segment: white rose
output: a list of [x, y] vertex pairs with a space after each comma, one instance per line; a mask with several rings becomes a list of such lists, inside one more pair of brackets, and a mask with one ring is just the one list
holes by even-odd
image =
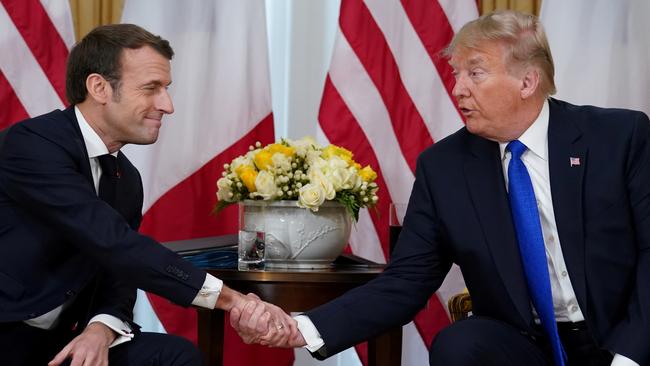
[[317, 185], [322, 188], [325, 195], [325, 199], [330, 200], [334, 199], [336, 195], [336, 191], [331, 181], [325, 176], [321, 170], [311, 167], [309, 171], [308, 176], [311, 184]]
[[345, 189], [350, 189], [353, 185], [352, 180], [354, 175], [347, 169], [339, 168], [332, 170], [327, 174], [325, 175], [332, 184], [336, 192]]
[[348, 167], [348, 163], [344, 160], [337, 156], [331, 156], [328, 161], [327, 159], [327, 164], [329, 169], [337, 169], [346, 168]]
[[325, 194], [322, 187], [317, 184], [313, 184], [309, 183], [299, 189], [299, 194], [298, 205], [303, 208], [308, 208], [317, 213], [320, 205], [322, 205], [325, 200]]
[[253, 166], [253, 163], [251, 159], [245, 156], [240, 156], [235, 159], [234, 159], [230, 165], [230, 169], [232, 172], [236, 171], [238, 167], [243, 165], [246, 166]]
[[327, 166], [327, 161], [320, 156], [322, 152], [318, 151], [313, 150], [315, 151], [308, 151], [308, 152], [305, 158], [305, 162], [311, 167], [318, 168], [316, 169], [321, 169]]
[[291, 164], [287, 156], [282, 153], [274, 153], [271, 159], [274, 167], [276, 168], [280, 168], [282, 171], [287, 172], [291, 170]]
[[278, 187], [276, 186], [275, 181], [273, 174], [267, 171], [263, 170], [258, 173], [255, 181], [255, 185], [257, 190], [253, 195], [261, 197], [265, 200], [269, 200], [273, 199], [275, 195], [278, 191]]
[[289, 141], [289, 145], [295, 149], [297, 155], [302, 156], [300, 157], [305, 157], [310, 150], [319, 149], [320, 147], [314, 139], [308, 136], [301, 139], [293, 141]]
[[230, 201], [233, 196], [232, 187], [232, 182], [229, 178], [221, 177], [217, 182], [218, 191], [217, 192], [217, 197], [219, 201]]

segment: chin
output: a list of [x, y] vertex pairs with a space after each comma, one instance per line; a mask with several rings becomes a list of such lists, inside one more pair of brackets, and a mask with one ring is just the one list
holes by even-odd
[[477, 121], [472, 119], [467, 119], [465, 124], [468, 131], [473, 134], [480, 135], [481, 130], [481, 126], [480, 122]]

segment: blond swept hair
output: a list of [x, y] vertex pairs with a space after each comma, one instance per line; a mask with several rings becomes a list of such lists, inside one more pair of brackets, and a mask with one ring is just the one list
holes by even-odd
[[509, 11], [499, 11], [484, 15], [477, 19], [465, 24], [452, 40], [449, 46], [445, 49], [444, 53], [448, 58], [458, 48], [480, 49], [482, 43], [486, 41], [500, 42], [506, 46], [506, 61], [508, 66], [534, 66], [540, 70], [540, 91], [546, 96], [553, 95], [556, 91], [554, 80], [554, 65], [550, 49], [543, 26], [536, 16], [508, 10]]

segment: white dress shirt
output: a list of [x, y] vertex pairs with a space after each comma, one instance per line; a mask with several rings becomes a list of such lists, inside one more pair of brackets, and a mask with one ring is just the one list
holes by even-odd
[[[548, 270], [549, 271], [555, 316], [558, 322], [582, 322], [584, 318], [571, 283], [562, 252], [553, 208], [549, 175], [548, 154], [548, 144], [549, 106], [548, 101], [545, 101], [542, 109], [536, 120], [518, 139], [529, 149], [523, 153], [521, 158], [529, 173], [537, 201], [544, 239]], [[316, 351], [325, 344], [315, 326], [307, 316], [300, 315], [295, 318], [298, 323], [298, 327], [307, 343], [305, 347], [311, 352]], [[510, 152], [506, 152], [507, 143], [499, 143], [503, 167], [503, 171], [507, 190], [508, 184], [508, 166], [510, 159]], [[639, 366], [637, 363], [624, 356], [616, 354], [610, 366]]]
[[[88, 154], [95, 191], [99, 192], [99, 182], [102, 174], [102, 170], [97, 157], [109, 153], [108, 149], [99, 136], [92, 128], [80, 111], [75, 105], [75, 113], [84, 141]], [[210, 274], [206, 274], [206, 278], [201, 289], [192, 302], [193, 305], [211, 309], [213, 309], [223, 286], [223, 282]], [[90, 319], [89, 324], [95, 322], [101, 322], [116, 332], [118, 336], [110, 346], [111, 347], [128, 341], [133, 338], [132, 330], [129, 323], [123, 321], [111, 315], [105, 314], [99, 314]], [[31, 326], [43, 329], [52, 329], [57, 323], [61, 312], [74, 300], [73, 298], [60, 306], [38, 317], [26, 320], [25, 323]], [[117, 156], [117, 151], [111, 155]]]

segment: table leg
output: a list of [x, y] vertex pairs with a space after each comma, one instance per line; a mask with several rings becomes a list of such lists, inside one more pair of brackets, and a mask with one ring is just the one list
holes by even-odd
[[224, 320], [225, 313], [220, 310], [216, 310], [198, 309], [198, 345], [203, 357], [203, 362], [204, 366], [221, 366], [223, 362]]
[[402, 327], [400, 326], [388, 331], [368, 341], [368, 366], [399, 366], [401, 362], [402, 332]]

